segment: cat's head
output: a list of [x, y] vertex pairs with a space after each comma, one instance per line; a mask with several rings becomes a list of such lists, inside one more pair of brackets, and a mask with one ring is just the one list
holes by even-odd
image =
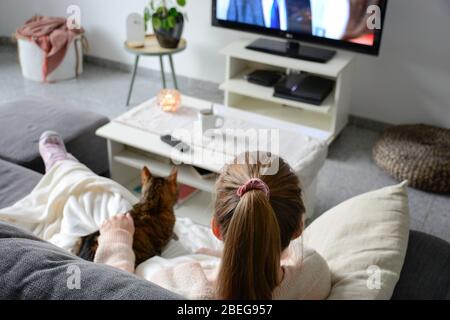
[[155, 177], [151, 174], [150, 170], [146, 167], [144, 167], [141, 172], [141, 187], [142, 187], [140, 204], [146, 204], [151, 207], [162, 207], [172, 209], [176, 203], [178, 198], [177, 171], [178, 173], [177, 167], [173, 167], [168, 177], [167, 178]]

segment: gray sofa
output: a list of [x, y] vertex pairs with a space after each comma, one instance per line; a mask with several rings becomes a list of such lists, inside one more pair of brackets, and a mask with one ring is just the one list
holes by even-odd
[[[135, 275], [106, 266], [87, 262], [35, 237], [31, 234], [6, 223], [0, 222], [0, 299], [25, 299], [29, 300], [44, 299], [66, 300], [97, 299], [114, 300], [118, 299], [133, 300], [153, 300], [180, 299], [182, 298], [149, 282], [141, 280]], [[79, 274], [79, 280], [70, 277]]]
[[47, 99], [35, 97], [28, 97], [23, 99], [0, 104], [0, 207], [9, 206], [30, 192], [41, 178], [45, 170], [43, 162], [39, 154], [38, 145], [38, 140], [43, 131], [52, 130], [61, 134], [70, 153], [96, 173], [100, 175], [108, 175], [109, 170], [106, 141], [94, 134], [97, 129], [109, 122], [108, 118], [92, 112], [80, 110], [66, 104]]
[[[0, 289], [0, 299], [181, 299], [177, 295], [132, 275], [104, 266], [84, 261], [9, 224], [0, 221]], [[450, 244], [432, 236], [412, 231], [410, 235], [409, 245], [404, 266], [392, 299], [450, 299]], [[35, 153], [24, 150], [22, 156], [8, 154], [18, 152], [11, 148], [2, 141], [0, 145], [0, 208], [7, 207], [28, 194], [41, 179], [42, 164]], [[85, 114], [82, 118], [90, 125], [84, 124], [85, 134], [80, 134], [81, 128], [76, 135], [65, 128], [53, 127], [52, 130], [63, 131], [66, 141], [72, 141], [74, 145], [67, 144], [69, 151], [82, 158], [84, 163], [98, 173], [107, 172], [106, 148], [104, 141], [96, 139], [93, 135], [95, 128], [108, 120], [94, 114]], [[27, 129], [34, 130], [34, 134], [16, 135], [16, 140], [6, 140], [36, 151], [37, 141], [33, 141], [43, 128], [36, 129], [37, 124], [29, 119]], [[67, 286], [68, 272], [70, 266], [75, 266], [80, 269], [81, 289], [71, 289]], [[0, 131], [4, 130], [2, 125], [9, 124], [0, 105]], [[27, 99], [26, 103], [31, 107], [40, 101]], [[54, 109], [55, 105], [45, 101], [44, 107]], [[74, 122], [78, 112], [70, 113]], [[29, 142], [20, 142], [21, 137], [26, 137]], [[12, 104], [21, 110], [20, 103]], [[70, 124], [61, 120], [64, 127]], [[9, 104], [9, 111], [15, 109]], [[24, 117], [30, 117], [24, 113]]]
[[107, 146], [105, 140], [95, 135], [95, 131], [100, 127], [109, 122], [108, 118], [92, 112], [81, 110], [67, 104], [51, 100], [34, 97], [29, 97], [0, 105], [0, 159], [25, 167], [40, 173], [44, 173], [44, 165], [38, 152], [38, 140], [41, 134], [47, 130], [55, 131], [61, 134], [66, 144], [68, 151], [74, 155], [80, 162], [85, 164], [96, 173], [104, 175], [108, 173]]
[[[0, 223], [0, 298], [7, 299], [179, 299], [180, 297], [134, 276], [105, 266], [83, 261], [52, 245], [38, 239], [32, 235], [6, 223]], [[411, 230], [408, 250], [401, 276], [394, 293], [392, 299], [450, 299], [450, 244], [433, 236]], [[0, 160], [0, 208], [9, 206], [27, 194], [41, 178], [40, 174], [23, 167]], [[69, 290], [66, 284], [68, 267], [75, 264], [80, 267], [82, 278], [81, 286], [83, 290]]]

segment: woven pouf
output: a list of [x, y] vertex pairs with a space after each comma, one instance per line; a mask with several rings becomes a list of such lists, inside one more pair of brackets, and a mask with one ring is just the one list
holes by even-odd
[[409, 180], [410, 186], [427, 191], [439, 193], [450, 193], [450, 130], [424, 125], [408, 125], [404, 126], [399, 126], [387, 129], [381, 136], [373, 148], [373, 156], [376, 164], [395, 178], [400, 181]]

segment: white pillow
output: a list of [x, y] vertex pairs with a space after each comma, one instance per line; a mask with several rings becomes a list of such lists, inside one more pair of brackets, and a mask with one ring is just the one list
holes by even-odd
[[407, 247], [409, 234], [409, 214], [406, 181], [400, 185], [389, 187], [358, 196], [343, 203], [325, 213], [313, 222], [304, 232], [303, 239], [305, 245], [314, 249], [326, 260], [330, 268], [332, 276], [332, 287], [329, 299], [362, 299], [366, 300], [379, 299], [390, 299], [392, 295], [402, 269]]

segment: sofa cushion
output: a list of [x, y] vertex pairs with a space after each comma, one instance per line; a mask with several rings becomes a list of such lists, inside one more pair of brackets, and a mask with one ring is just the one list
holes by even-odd
[[332, 288], [329, 299], [362, 299], [366, 300], [391, 298], [403, 265], [408, 242], [409, 230], [409, 216], [407, 192], [405, 183], [382, 189], [358, 196], [343, 203], [325, 213], [317, 219], [305, 230], [303, 238], [305, 245], [314, 249], [328, 262], [332, 276]]
[[403, 268], [401, 272], [400, 278], [395, 289], [392, 299], [397, 300], [450, 300], [450, 243], [430, 235], [415, 231], [411, 231], [409, 241], [408, 248]]
[[149, 282], [141, 279], [132, 274], [120, 271], [111, 267], [82, 260], [51, 244], [40, 240], [31, 234], [6, 223], [0, 222], [0, 283], [0, 299], [75, 299], [101, 299], [110, 300], [121, 299], [132, 300], [136, 299], [145, 300], [181, 299], [181, 297]]
[[30, 193], [40, 180], [42, 175], [36, 172], [20, 166], [1, 160], [0, 161], [0, 209], [10, 206]]
[[18, 164], [39, 172], [44, 173], [44, 165], [38, 152], [38, 141], [41, 134], [47, 130], [59, 132], [62, 136], [69, 152], [96, 173], [102, 174], [108, 171], [107, 150], [106, 141], [95, 135], [95, 131], [103, 125], [109, 122], [107, 118], [98, 114], [68, 106], [64, 103], [33, 97], [29, 97], [0, 105], [0, 148], [0, 158], [13, 163]]

